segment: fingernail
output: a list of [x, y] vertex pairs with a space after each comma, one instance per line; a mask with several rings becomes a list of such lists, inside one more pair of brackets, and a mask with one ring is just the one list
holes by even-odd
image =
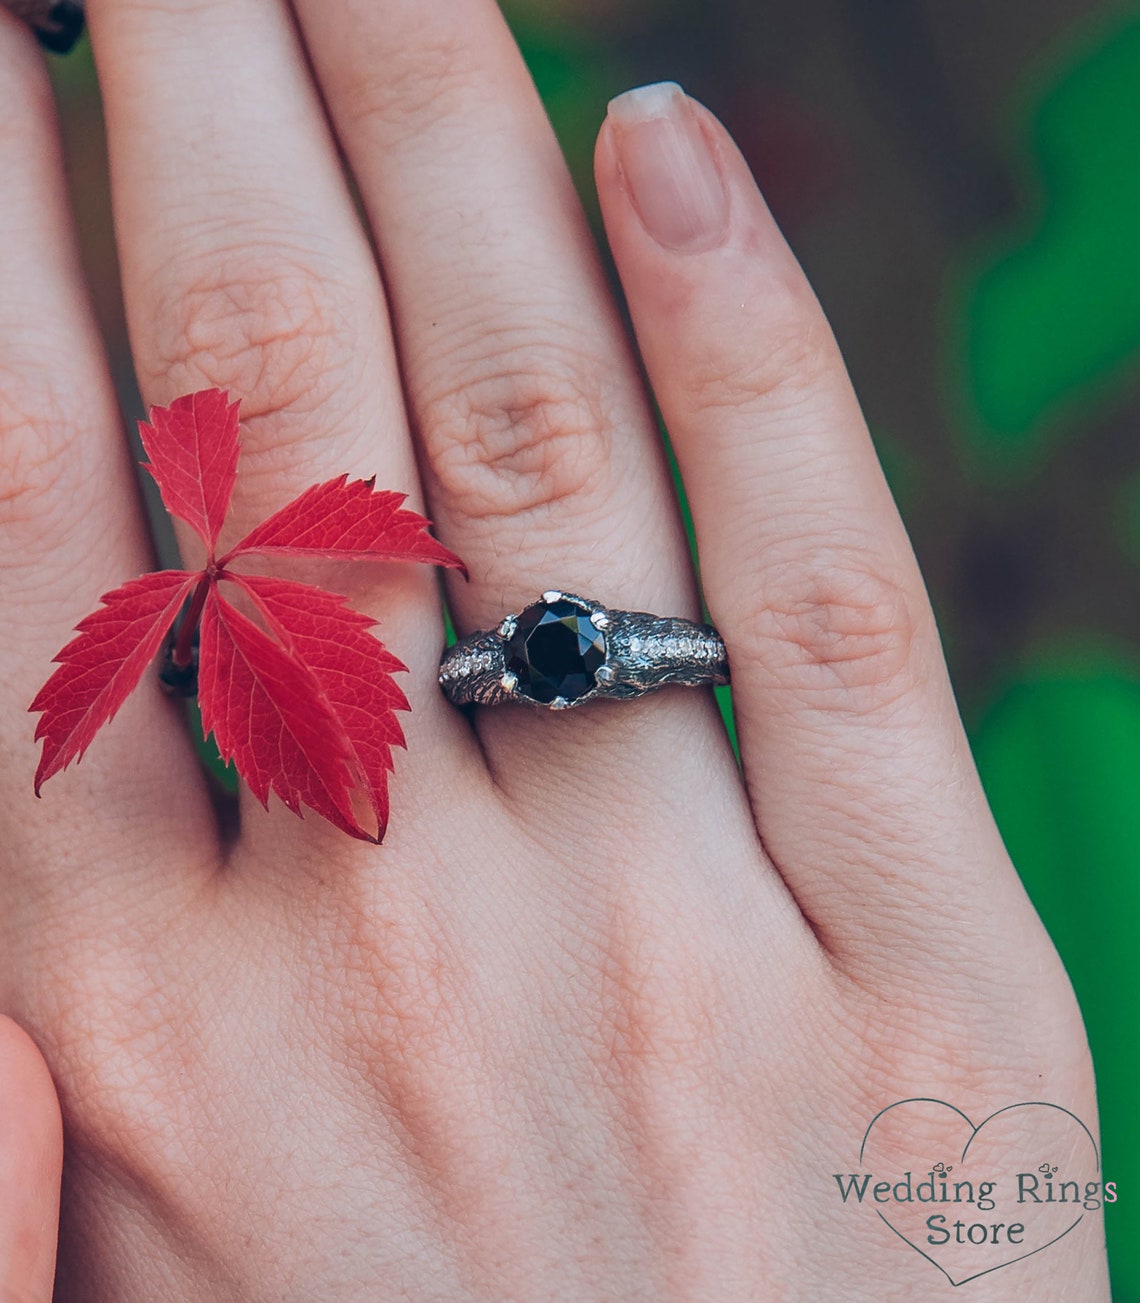
[[647, 231], [658, 243], [672, 250], [690, 252], [715, 247], [727, 233], [728, 195], [711, 147], [683, 90], [676, 83], [664, 82], [629, 90], [610, 102], [608, 111], [614, 130], [620, 168], [628, 193]]

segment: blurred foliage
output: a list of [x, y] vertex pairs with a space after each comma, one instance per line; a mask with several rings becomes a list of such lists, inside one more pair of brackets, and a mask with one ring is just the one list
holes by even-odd
[[1132, 1096], [1140, 1076], [1140, 948], [1136, 946], [1135, 923], [1140, 914], [1140, 876], [1136, 873], [1140, 830], [1140, 666], [1123, 654], [1069, 646], [1027, 667], [986, 714], [974, 735], [975, 753], [991, 804], [1014, 862], [1064, 960], [1081, 1005], [1096, 1066], [1105, 1177], [1119, 1181], [1122, 1200], [1105, 1211], [1117, 1300], [1140, 1298], [1136, 1230], [1139, 1215], [1126, 1176], [1140, 1159], [1132, 1118], [1135, 1108]]
[[227, 765], [223, 760], [212, 735], [206, 737], [203, 730], [201, 713], [196, 698], [186, 703], [188, 727], [200, 760], [212, 780], [216, 781], [222, 791], [231, 797], [237, 795], [239, 782], [236, 769], [232, 763]]
[[[1059, 48], [1033, 79], [1038, 98], [1027, 100], [1016, 165], [1036, 178], [1036, 207], [1028, 221], [994, 239], [978, 264], [974, 286], [964, 297], [960, 398], [968, 455], [979, 467], [1025, 477], [1041, 471], [1061, 434], [1086, 438], [1105, 404], [1133, 399], [1140, 351], [1140, 266], [1135, 237], [1140, 209], [1140, 17], [1119, 13], [1090, 39]], [[1140, 1142], [1131, 1095], [1140, 1076], [1140, 954], [1134, 940], [1140, 910], [1140, 666], [1134, 656], [1101, 650], [1103, 640], [1072, 628], [1046, 649], [1028, 649], [1002, 693], [972, 731], [980, 773], [1012, 857], [1068, 969], [1085, 1018], [1097, 1073], [1106, 1176], [1117, 1179], [1140, 1163]], [[1140, 1207], [1126, 1195], [1105, 1213], [1116, 1299], [1140, 1299]], [[1131, 478], [1115, 503], [1120, 543], [1140, 557], [1140, 478]]]
[[968, 308], [965, 377], [976, 418], [968, 428], [979, 450], [1007, 465], [1012, 458], [1024, 463], [1039, 453], [1048, 433], [1059, 424], [1075, 430], [1087, 422], [1090, 406], [1133, 386], [1140, 347], [1140, 265], [1136, 238], [1140, 196], [1140, 22], [1130, 16], [1086, 48], [1064, 52], [1060, 67], [1042, 70], [1047, 79], [1045, 95], [1027, 106], [1031, 121], [1022, 126], [1015, 159], [1038, 203], [1020, 228], [1002, 234], [984, 254]]
[[919, 499], [922, 471], [920, 463], [907, 443], [882, 427], [872, 429], [874, 446], [893, 497], [904, 519], [909, 517]]
[[554, 126], [579, 193], [595, 228], [601, 227], [593, 178], [593, 149], [598, 129], [605, 116], [606, 106], [621, 81], [620, 65], [612, 56], [609, 49], [590, 28], [555, 8], [544, 11], [518, 4], [505, 6], [512, 30]]
[[1120, 486], [1114, 506], [1116, 531], [1121, 547], [1137, 565], [1140, 565], [1140, 472], [1132, 475]]

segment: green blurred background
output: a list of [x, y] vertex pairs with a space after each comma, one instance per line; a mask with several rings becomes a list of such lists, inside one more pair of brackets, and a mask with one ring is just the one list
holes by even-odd
[[[1105, 1175], [1117, 1181], [1121, 1202], [1106, 1210], [1116, 1300], [1140, 1303], [1140, 1204], [1128, 1176], [1140, 1167], [1140, 1134], [1130, 1096], [1140, 1079], [1140, 952], [1133, 939], [1140, 912], [1140, 602], [1140, 4], [1085, 0], [689, 0], [509, 0], [506, 8], [595, 221], [590, 167], [594, 136], [610, 95], [639, 82], [674, 78], [719, 114], [742, 145], [776, 214], [816, 287], [840, 340], [931, 591], [976, 759], [1012, 855], [1067, 964], [1085, 1014], [1099, 1078]], [[55, 67], [84, 251], [124, 394], [133, 389], [122, 318], [90, 58], [84, 47]]]

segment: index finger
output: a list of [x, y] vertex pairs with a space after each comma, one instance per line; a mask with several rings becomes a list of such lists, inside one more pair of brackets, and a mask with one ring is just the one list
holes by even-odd
[[[81, 763], [51, 779], [38, 802], [33, 794], [35, 720], [27, 709], [78, 621], [99, 606], [100, 595], [151, 568], [152, 560], [131, 460], [85, 292], [71, 231], [48, 82], [31, 34], [0, 11], [0, 409], [0, 682], [0, 861], [5, 887], [15, 887], [17, 875], [50, 873], [67, 894], [92, 884], [105, 895], [108, 873], [145, 871], [150, 889], [164, 872], [181, 873], [186, 866], [154, 862], [153, 847], [199, 846], [205, 864], [217, 832], [192, 747], [176, 711], [162, 698], [155, 675], [148, 676]], [[77, 850], [81, 866], [98, 865], [97, 872], [76, 881]]]

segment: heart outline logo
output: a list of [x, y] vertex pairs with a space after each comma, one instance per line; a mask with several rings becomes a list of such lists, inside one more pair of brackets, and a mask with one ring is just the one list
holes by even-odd
[[[1096, 1173], [1100, 1173], [1100, 1158], [1098, 1146], [1090, 1130], [1082, 1120], [1069, 1110], [1047, 1101], [1026, 1101], [1004, 1106], [989, 1115], [976, 1125], [963, 1111], [943, 1100], [931, 1097], [914, 1097], [897, 1101], [879, 1111], [868, 1125], [859, 1150], [859, 1165], [863, 1166], [867, 1146], [876, 1124], [891, 1110], [909, 1104], [934, 1104], [946, 1108], [961, 1118], [971, 1130], [958, 1162], [964, 1164], [971, 1147], [981, 1131], [992, 1121], [1002, 1115], [1018, 1109], [1039, 1107], [1051, 1109], [1064, 1115], [1077, 1124], [1084, 1133], [1092, 1149]], [[1005, 1262], [987, 1267], [956, 1281], [943, 1265], [917, 1245], [876, 1208], [877, 1217], [899, 1238], [923, 1258], [937, 1268], [955, 1288], [998, 1270], [1024, 1260], [1055, 1244], [1077, 1227], [1084, 1218], [1083, 1212], [1064, 1230], [1045, 1243]]]

